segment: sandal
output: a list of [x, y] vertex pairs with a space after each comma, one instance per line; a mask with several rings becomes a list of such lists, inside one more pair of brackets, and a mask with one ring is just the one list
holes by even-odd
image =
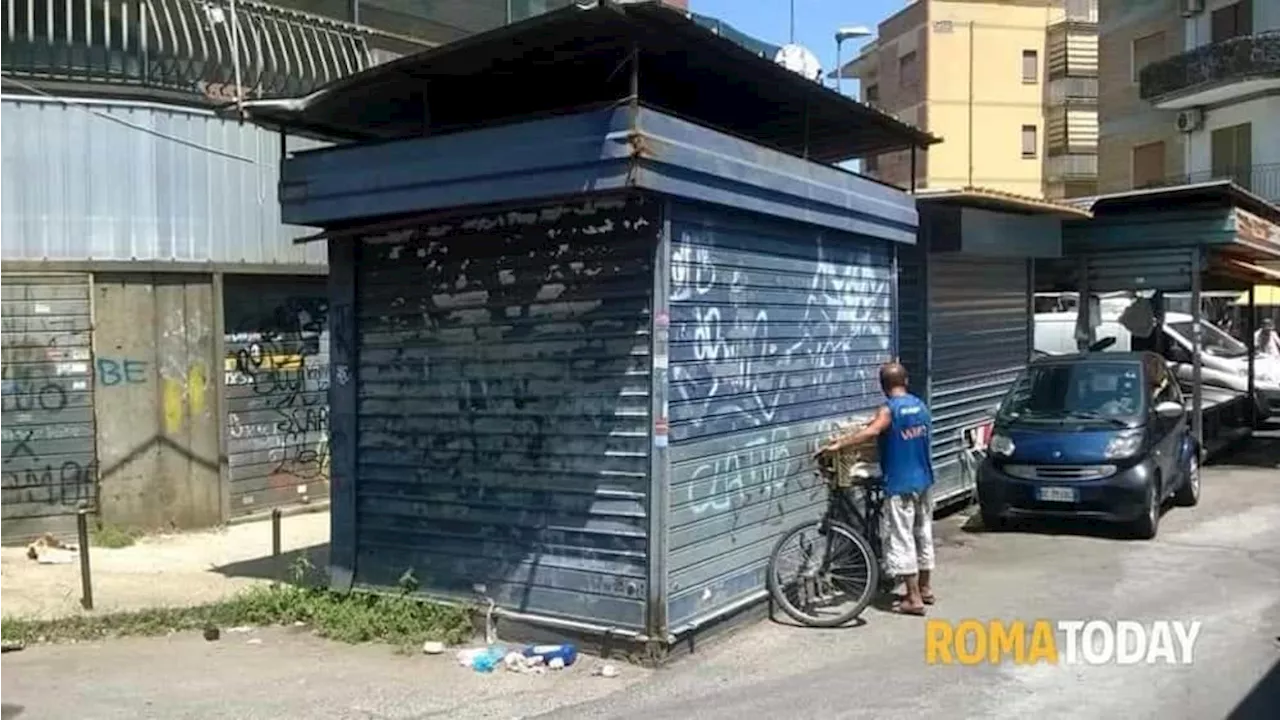
[[922, 600], [925, 605], [934, 605], [936, 601], [936, 596], [932, 594], [922, 595]]
[[918, 607], [909, 607], [899, 604], [894, 607], [894, 612], [905, 615], [916, 616], [926, 616], [926, 609], [924, 606]]

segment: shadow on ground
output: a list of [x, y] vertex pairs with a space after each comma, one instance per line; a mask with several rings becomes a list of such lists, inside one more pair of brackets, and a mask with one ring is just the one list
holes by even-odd
[[23, 713], [25, 709], [24, 706], [6, 703], [0, 704], [0, 720], [11, 720], [12, 718], [16, 718]]
[[[1274, 720], [1280, 713], [1280, 660], [1278, 660], [1267, 673], [1253, 688], [1228, 716], [1228, 720]], [[1277, 645], [1280, 645], [1280, 638], [1277, 638]]]
[[1208, 465], [1218, 467], [1249, 467], [1272, 468], [1280, 467], [1280, 420], [1273, 419], [1264, 424], [1246, 441], [1242, 442], [1238, 448], [1234, 448], [1213, 459]]
[[327, 573], [330, 543], [323, 543], [283, 553], [279, 556], [268, 556], [235, 562], [212, 568], [216, 572], [227, 577], [233, 577], [272, 580], [295, 580], [300, 572], [313, 578]]

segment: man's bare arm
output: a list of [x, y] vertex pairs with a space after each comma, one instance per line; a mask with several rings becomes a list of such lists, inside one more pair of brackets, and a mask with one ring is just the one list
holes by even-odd
[[856, 446], [878, 437], [891, 426], [891, 418], [887, 406], [881, 406], [871, 423], [856, 432], [839, 437], [818, 452], [836, 452], [848, 447]]

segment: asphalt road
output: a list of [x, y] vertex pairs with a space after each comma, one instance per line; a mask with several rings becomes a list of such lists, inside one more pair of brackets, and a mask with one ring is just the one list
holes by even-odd
[[[933, 666], [925, 664], [923, 620], [870, 610], [860, 628], [813, 630], [766, 622], [745, 629], [655, 673], [624, 666], [621, 679], [590, 677], [591, 662], [553, 676], [474, 675], [445, 658], [397, 657], [384, 647], [345, 647], [284, 630], [260, 631], [252, 644], [249, 635], [225, 634], [222, 641], [207, 644], [196, 635], [29, 649], [3, 656], [3, 719], [220, 718], [611, 718], [647, 720], [706, 718], [938, 718], [993, 717], [1175, 719], [1280, 718], [1280, 437], [1275, 432], [1231, 465], [1206, 468], [1200, 507], [1169, 510], [1155, 542], [1125, 541], [1070, 526], [1001, 534], [964, 531], [955, 518], [944, 521], [934, 618], [1201, 620], [1203, 624], [1191, 666]], [[1256, 691], [1269, 672], [1269, 699]]]

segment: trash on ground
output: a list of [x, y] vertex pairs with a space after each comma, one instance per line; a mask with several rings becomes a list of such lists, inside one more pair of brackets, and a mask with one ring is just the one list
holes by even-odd
[[422, 647], [423, 654], [435, 655], [442, 654], [445, 649], [444, 643], [439, 641], [425, 641]]
[[3, 641], [0, 645], [0, 652], [6, 653], [11, 652], [20, 651], [26, 647], [22, 642], [14, 641]]
[[255, 628], [245, 625], [247, 626], [238, 626], [232, 627], [227, 629], [227, 632], [234, 633], [246, 633], [250, 632]]
[[220, 631], [217, 627], [209, 626], [204, 628], [203, 632], [203, 636], [206, 641], [215, 641], [220, 639]]
[[251, 645], [259, 645], [263, 643], [263, 640], [260, 638], [251, 638], [245, 643]]
[[532, 645], [525, 648], [523, 653], [527, 657], [540, 657], [550, 667], [557, 669], [572, 665], [577, 660], [577, 651], [575, 645], [567, 644], [539, 645]]
[[471, 668], [478, 672], [485, 673], [491, 672], [501, 663], [506, 654], [505, 649], [496, 645], [491, 647], [467, 649], [460, 651], [457, 655], [457, 659], [460, 665]]
[[592, 675], [607, 678], [616, 678], [619, 674], [617, 667], [611, 664], [604, 664], [593, 669]]
[[526, 674], [543, 674], [546, 669], [541, 657], [528, 657], [521, 653], [513, 651], [507, 654], [503, 661], [504, 668], [509, 671]]
[[47, 533], [27, 546], [27, 557], [41, 564], [70, 564], [76, 562], [78, 550], [77, 546], [64, 543], [51, 534]]

